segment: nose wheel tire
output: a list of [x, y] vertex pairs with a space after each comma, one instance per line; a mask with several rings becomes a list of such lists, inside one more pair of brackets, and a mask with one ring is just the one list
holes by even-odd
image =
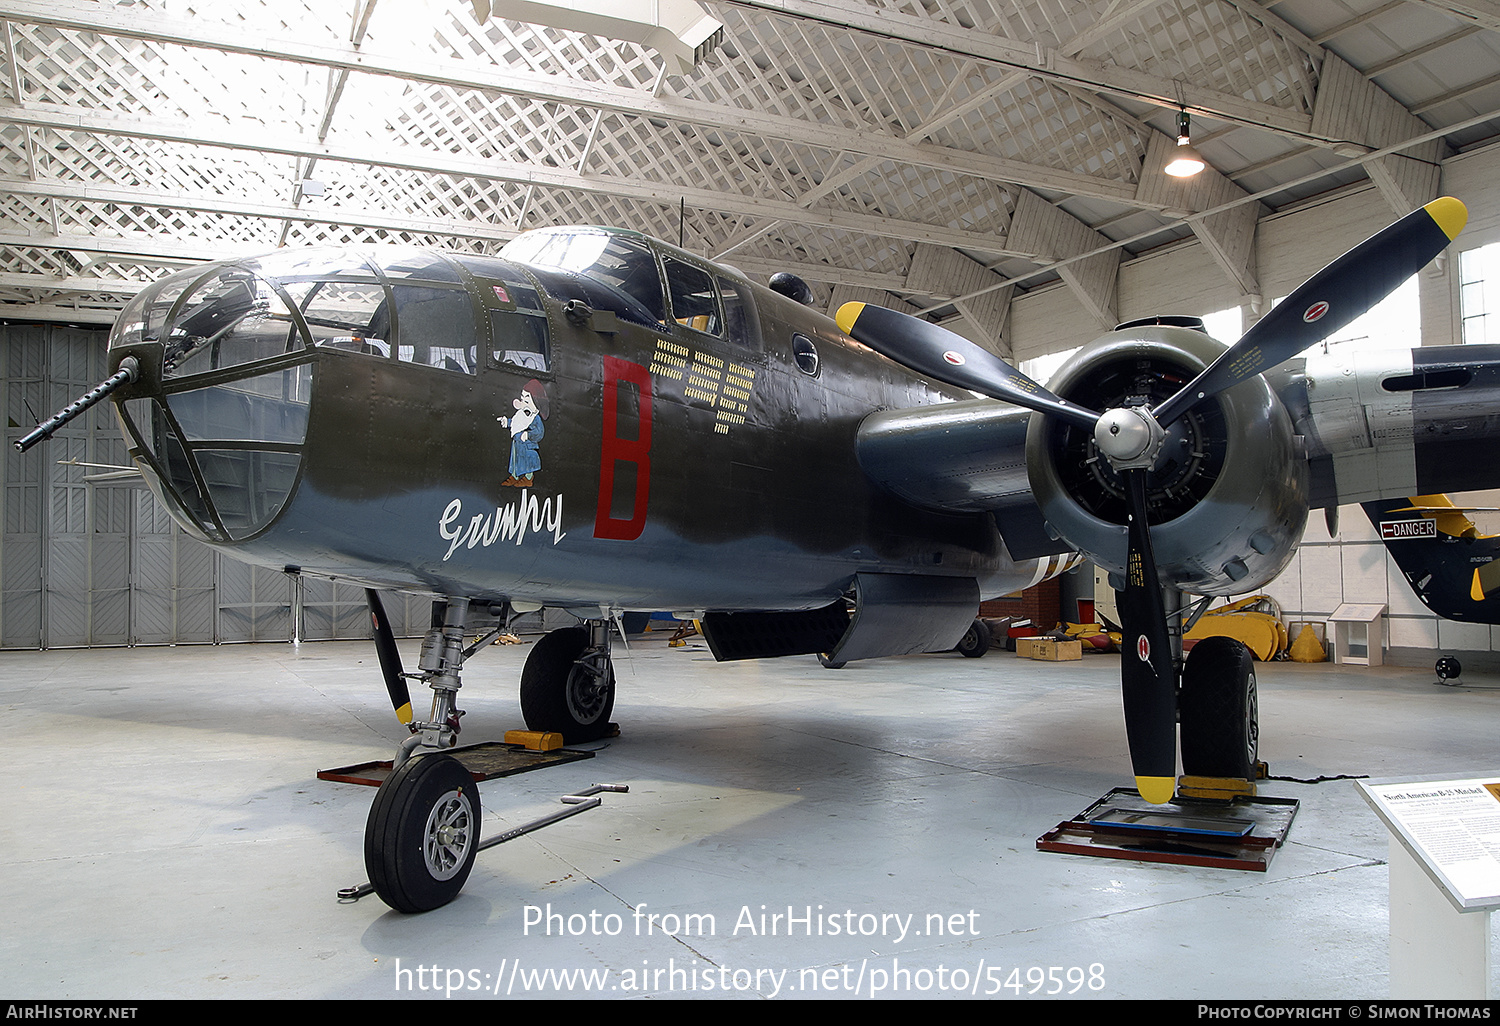
[[1179, 704], [1183, 771], [1188, 775], [1253, 780], [1258, 756], [1258, 700], [1253, 657], [1245, 644], [1226, 637], [1211, 637], [1198, 642], [1190, 652], [1183, 673]]
[[395, 910], [408, 913], [427, 911], [451, 902], [461, 890], [471, 870], [479, 846], [482, 814], [479, 794], [473, 777], [453, 756], [434, 754], [410, 758], [380, 786], [371, 807], [365, 833], [365, 866], [377, 895]]
[[615, 697], [615, 682], [612, 664], [607, 652], [589, 650], [589, 631], [581, 627], [554, 630], [535, 643], [523, 669], [520, 688], [520, 701], [524, 720], [530, 730], [560, 732], [568, 745], [600, 739], [608, 733]]

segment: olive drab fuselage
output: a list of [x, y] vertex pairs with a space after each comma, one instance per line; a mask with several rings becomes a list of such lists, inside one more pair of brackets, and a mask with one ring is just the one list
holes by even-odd
[[294, 251], [194, 268], [152, 285], [122, 315], [111, 338], [112, 365], [133, 354], [143, 366], [140, 378], [115, 397], [132, 454], [173, 516], [191, 532], [251, 563], [389, 588], [585, 609], [749, 610], [818, 608], [846, 592], [856, 572], [913, 573], [973, 578], [986, 596], [1018, 590], [1058, 567], [1058, 559], [1011, 561], [988, 515], [922, 511], [873, 484], [856, 462], [855, 432], [869, 413], [960, 399], [852, 341], [828, 318], [720, 267], [630, 232], [559, 228], [522, 237], [498, 259], [414, 251]]

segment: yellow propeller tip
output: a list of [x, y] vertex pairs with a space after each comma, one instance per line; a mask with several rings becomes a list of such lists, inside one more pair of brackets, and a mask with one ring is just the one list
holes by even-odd
[[1424, 208], [1450, 240], [1456, 237], [1466, 225], [1468, 214], [1466, 207], [1461, 201], [1453, 197], [1441, 197], [1426, 204]]
[[1479, 570], [1475, 569], [1473, 573], [1470, 596], [1473, 601], [1480, 602], [1484, 601], [1484, 591], [1480, 579]]
[[847, 302], [840, 307], [836, 313], [835, 319], [840, 329], [847, 334], [851, 332], [853, 324], [866, 305], [862, 302]]
[[1145, 800], [1153, 804], [1163, 804], [1171, 800], [1175, 793], [1175, 777], [1158, 777], [1136, 776], [1137, 790]]
[[396, 715], [399, 722], [404, 725], [412, 723], [413, 715], [412, 706], [408, 702], [396, 710]]

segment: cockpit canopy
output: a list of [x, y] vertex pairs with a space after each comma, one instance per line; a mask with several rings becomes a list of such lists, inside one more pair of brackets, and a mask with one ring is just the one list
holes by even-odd
[[564, 227], [535, 230], [519, 236], [501, 250], [502, 258], [525, 264], [546, 291], [561, 300], [579, 299], [594, 309], [612, 310], [620, 318], [660, 331], [672, 331], [674, 325], [721, 338], [750, 349], [759, 349], [758, 323], [751, 309], [748, 291], [743, 285], [692, 260], [685, 253], [632, 232], [594, 227]]

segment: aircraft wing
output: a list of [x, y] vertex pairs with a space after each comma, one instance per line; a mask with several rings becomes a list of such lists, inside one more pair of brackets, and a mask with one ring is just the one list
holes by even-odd
[[[1470, 345], [1367, 352], [1353, 346], [1310, 352], [1272, 374], [1272, 384], [1290, 415], [1309, 465], [1312, 508], [1436, 493], [1473, 491], [1493, 486], [1493, 455], [1500, 446], [1500, 345]], [[880, 411], [866, 418], [856, 439], [859, 462], [870, 478], [915, 506], [957, 513], [992, 512], [1014, 559], [1069, 552], [1067, 545], [1052, 538], [1030, 490], [1025, 457], [1025, 437], [1031, 412], [986, 398], [907, 410]]]
[[1494, 454], [1500, 443], [1500, 346], [1472, 344], [1389, 351], [1366, 351], [1355, 345], [1310, 352], [1282, 367], [1274, 384], [1293, 420], [1297, 433], [1304, 438], [1310, 468], [1313, 508], [1450, 492], [1469, 492], [1494, 486]]
[[906, 501], [922, 508], [957, 513], [992, 512], [1012, 558], [1025, 559], [1073, 551], [1069, 545], [1050, 536], [1031, 492], [1026, 465], [1025, 442], [1031, 411], [986, 399], [901, 410], [880, 411], [867, 417], [858, 429], [857, 457], [867, 476]]

